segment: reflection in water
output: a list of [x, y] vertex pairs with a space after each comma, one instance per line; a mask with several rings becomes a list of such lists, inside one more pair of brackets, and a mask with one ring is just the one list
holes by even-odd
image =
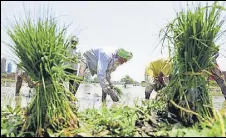
[[[82, 110], [88, 108], [101, 108], [102, 103], [101, 100], [102, 93], [101, 88], [99, 84], [81, 84], [76, 95], [77, 100], [78, 98], [78, 102], [79, 110]], [[30, 88], [26, 87], [27, 86], [22, 86], [21, 91], [21, 95], [19, 96], [15, 96], [14, 91], [15, 93], [15, 87], [1, 87], [1, 107], [6, 105], [10, 105], [13, 107], [18, 106], [23, 107], [21, 108], [26, 107], [30, 100], [31, 100], [30, 95]], [[126, 105], [133, 106], [137, 101], [139, 105], [139, 101], [144, 100], [144, 87], [136, 86], [128, 86], [127, 88], [123, 88], [123, 84], [116, 87], [118, 87], [123, 90], [124, 95], [123, 95], [120, 103]], [[226, 104], [225, 100], [223, 96], [214, 96], [212, 97], [213, 103], [213, 105], [215, 109], [225, 108], [226, 110]], [[107, 106], [110, 107], [114, 104], [113, 103], [110, 97], [111, 96], [107, 96]], [[153, 92], [151, 96], [152, 96], [156, 95]]]
[[15, 96], [15, 87], [1, 87], [1, 107], [8, 105], [11, 105], [14, 109], [14, 107], [19, 106], [22, 108], [26, 107], [29, 102], [32, 99], [29, 96], [29, 89], [30, 88], [22, 86], [24, 87], [21, 88], [21, 94], [19, 96]]

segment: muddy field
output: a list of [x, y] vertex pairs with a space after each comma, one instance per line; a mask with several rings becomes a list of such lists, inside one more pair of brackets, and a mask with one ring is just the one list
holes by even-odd
[[[24, 83], [21, 89], [21, 95], [19, 96], [15, 96], [15, 83], [5, 83], [5, 84], [1, 86], [1, 107], [8, 105], [10, 105], [14, 107], [16, 104], [22, 106], [22, 107], [26, 107], [30, 100], [32, 96], [32, 89], [26, 86], [28, 85]], [[76, 95], [78, 102], [79, 110], [82, 110], [88, 108], [100, 108], [101, 106], [101, 88], [99, 84], [81, 84]], [[119, 104], [123, 104], [127, 105], [132, 106], [137, 102], [139, 103], [139, 101], [144, 100], [144, 87], [138, 86], [134, 86], [130, 85], [126, 88], [122, 88], [124, 87], [121, 85], [116, 86], [120, 88], [121, 88], [124, 94]], [[223, 96], [212, 96], [213, 104], [215, 109], [219, 109], [223, 107], [225, 101]], [[113, 103], [109, 96], [107, 98], [107, 106], [111, 106]], [[156, 94], [154, 91], [151, 96], [151, 100]]]

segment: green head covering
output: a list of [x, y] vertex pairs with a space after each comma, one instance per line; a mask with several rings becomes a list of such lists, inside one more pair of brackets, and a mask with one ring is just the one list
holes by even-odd
[[122, 48], [120, 48], [117, 53], [118, 55], [119, 56], [125, 59], [130, 60], [133, 56], [133, 54], [132, 53], [127, 51]]

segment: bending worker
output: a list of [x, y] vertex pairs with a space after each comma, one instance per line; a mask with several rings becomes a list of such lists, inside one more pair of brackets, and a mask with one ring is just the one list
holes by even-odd
[[[85, 52], [84, 51], [83, 57], [84, 55], [84, 60], [81, 61], [79, 69], [79, 74], [77, 75], [83, 79], [85, 74], [86, 69], [89, 68], [90, 71], [92, 75], [97, 74], [97, 77], [100, 84], [102, 88], [102, 102], [106, 101], [106, 98], [107, 94], [110, 95], [111, 99], [115, 102], [117, 102], [120, 100], [119, 99], [114, 89], [114, 87], [110, 80], [111, 80], [111, 73], [116, 70], [117, 67], [123, 64], [129, 60], [133, 57], [132, 53], [125, 50], [121, 48], [119, 49], [106, 49], [99, 48], [95, 49], [91, 49]], [[80, 82], [76, 82], [77, 84], [76, 90], [78, 89]]]
[[[162, 88], [166, 86], [165, 80], [163, 79], [168, 80], [172, 70], [172, 65], [169, 61], [168, 59], [157, 59], [159, 60], [152, 61], [147, 67], [145, 71], [145, 80], [147, 84], [145, 88], [145, 99], [149, 99], [151, 94], [153, 90], [157, 91], [162, 89]], [[216, 61], [216, 57], [217, 58], [219, 54], [218, 53], [214, 55], [212, 60], [216, 65], [217, 66], [210, 70], [211, 74], [209, 77], [209, 79], [215, 80], [215, 81], [218, 85], [220, 87], [221, 91], [225, 98], [226, 100], [226, 84], [223, 78], [223, 74], [218, 65]]]
[[145, 99], [149, 99], [151, 94], [154, 89], [156, 92], [160, 90], [164, 87], [166, 86], [167, 80], [168, 79], [172, 69], [172, 66], [169, 60], [169, 59], [160, 58], [160, 59], [155, 60], [149, 63], [145, 70], [145, 80], [146, 84], [145, 89]]

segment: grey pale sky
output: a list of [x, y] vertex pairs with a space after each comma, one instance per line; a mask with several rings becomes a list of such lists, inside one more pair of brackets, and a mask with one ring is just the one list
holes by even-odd
[[[132, 60], [119, 67], [112, 75], [112, 80], [119, 80], [126, 75], [130, 76], [134, 79], [138, 81], [144, 80], [144, 71], [147, 64], [152, 60], [161, 57], [168, 57], [167, 47], [161, 54], [161, 46], [156, 46], [160, 40], [158, 37], [160, 29], [162, 29], [168, 22], [173, 20], [176, 16], [176, 11], [186, 6], [186, 2], [172, 1], [141, 1], [143, 2], [135, 1], [102, 1], [104, 2], [96, 1], [42, 1], [8, 1], [1, 1], [1, 40], [7, 42], [11, 41], [2, 26], [7, 26], [14, 22], [13, 16], [20, 17], [24, 12], [24, 7], [31, 10], [31, 12], [37, 12], [40, 7], [45, 7], [49, 6], [58, 18], [61, 23], [71, 24], [68, 31], [69, 34], [77, 35], [80, 41], [78, 46], [81, 51], [82, 52], [89, 48], [102, 47], [121, 47], [133, 52], [134, 56]], [[221, 56], [217, 59], [222, 70], [226, 70], [226, 46], [224, 42], [220, 50]], [[3, 56], [9, 59], [13, 59], [13, 54], [7, 46], [1, 41], [1, 58]], [[194, 2], [195, 6], [198, 2]]]

